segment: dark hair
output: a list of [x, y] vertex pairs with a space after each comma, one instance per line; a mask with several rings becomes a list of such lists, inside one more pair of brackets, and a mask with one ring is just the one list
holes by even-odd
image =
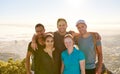
[[67, 25], [67, 21], [63, 18], [59, 18], [57, 21], [57, 26], [59, 22], [62, 21], [64, 21]]
[[45, 29], [43, 25], [44, 24], [39, 23], [37, 24], [36, 24], [35, 28], [39, 27], [43, 27], [43, 29]]

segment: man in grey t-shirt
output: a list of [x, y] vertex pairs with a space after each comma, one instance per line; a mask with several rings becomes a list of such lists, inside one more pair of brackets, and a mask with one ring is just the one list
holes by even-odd
[[[101, 74], [102, 64], [102, 59], [103, 61], [102, 54], [102, 50], [101, 41], [100, 40], [96, 40], [96, 49], [94, 49], [95, 45], [94, 44], [94, 40], [92, 39], [94, 39], [91, 33], [89, 32], [87, 32], [87, 26], [84, 20], [78, 20], [78, 23], [77, 21], [76, 26], [81, 35], [78, 39], [77, 42], [78, 40], [78, 45], [79, 49], [80, 49], [84, 52], [85, 56], [86, 66], [86, 74]], [[96, 68], [95, 66], [96, 58], [96, 54], [97, 52], [98, 62], [98, 67]]]

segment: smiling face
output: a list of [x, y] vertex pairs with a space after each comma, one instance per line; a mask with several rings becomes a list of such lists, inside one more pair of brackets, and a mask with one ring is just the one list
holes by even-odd
[[43, 37], [45, 30], [42, 26], [39, 26], [35, 28], [36, 32], [36, 33], [40, 39], [41, 36], [42, 37]]
[[65, 37], [64, 39], [64, 43], [67, 49], [68, 48], [69, 50], [69, 48], [73, 48], [74, 42], [72, 38], [70, 37]]
[[52, 36], [47, 36], [45, 39], [45, 43], [46, 47], [48, 47], [52, 48], [54, 45], [54, 40]]
[[86, 28], [87, 30], [87, 26], [85, 24], [79, 23], [81, 24], [77, 24], [77, 26], [76, 26], [78, 30], [81, 34], [85, 34], [87, 32]]
[[67, 24], [65, 20], [59, 20], [57, 23], [57, 27], [59, 32], [63, 33], [66, 32], [67, 26]]

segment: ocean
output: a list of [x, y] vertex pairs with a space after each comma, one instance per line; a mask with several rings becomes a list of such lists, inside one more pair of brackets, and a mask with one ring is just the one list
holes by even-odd
[[[4, 24], [5, 25], [1, 24], [0, 25], [0, 41], [4, 41], [19, 40], [31, 40], [32, 37], [35, 32], [34, 26], [36, 25], [19, 25], [15, 24], [17, 25], [11, 25], [13, 24], [8, 25]], [[105, 24], [100, 25], [102, 24], [98, 24], [92, 25], [88, 24], [88, 31], [95, 32], [101, 33], [99, 34], [103, 36], [106, 35], [117, 35], [119, 34], [120, 36], [120, 24], [113, 24], [115, 25], [111, 24], [103, 25]], [[51, 31], [52, 31], [52, 32], [57, 30], [57, 29], [56, 25], [45, 25], [46, 32]], [[68, 25], [67, 31], [72, 30], [76, 32], [78, 32], [76, 27], [74, 26], [76, 25]]]
[[[21, 59], [25, 58], [27, 51], [28, 44], [30, 41], [32, 37], [35, 32], [34, 27], [36, 25], [4, 25], [0, 24], [0, 60], [8, 61], [7, 60], [12, 57], [14, 59]], [[119, 53], [120, 47], [120, 24], [106, 24], [108, 25], [100, 24], [93, 24], [95, 25], [88, 24], [88, 28], [87, 26], [88, 31], [94, 32], [98, 32], [102, 37], [102, 45], [103, 59], [104, 63], [108, 69], [114, 73], [115, 74], [120, 74], [120, 62], [119, 64], [120, 58], [119, 59], [120, 55], [120, 51]], [[49, 31], [56, 31], [57, 29], [56, 25], [45, 25], [46, 31], [46, 32]], [[73, 30], [77, 32], [78, 32], [76, 27], [74, 26], [76, 25], [68, 25], [68, 27], [67, 31], [72, 30]]]

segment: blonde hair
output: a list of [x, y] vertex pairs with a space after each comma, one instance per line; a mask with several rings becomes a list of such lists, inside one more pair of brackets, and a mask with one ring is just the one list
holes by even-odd
[[64, 40], [66, 38], [71, 38], [74, 42], [73, 37], [71, 34], [67, 34], [64, 36]]

